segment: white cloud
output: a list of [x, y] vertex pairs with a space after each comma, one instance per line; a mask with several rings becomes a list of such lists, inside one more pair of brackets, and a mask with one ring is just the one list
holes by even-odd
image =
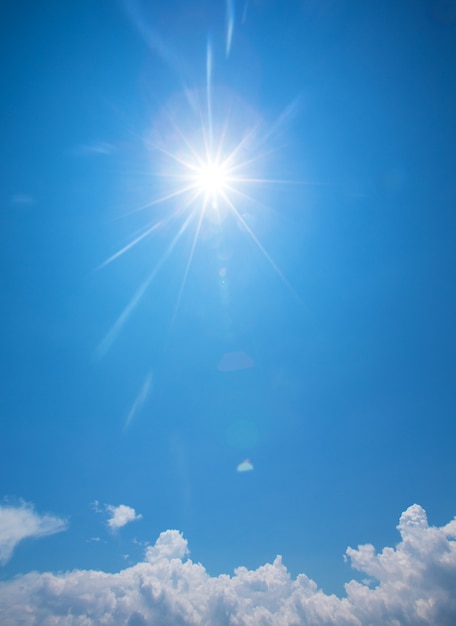
[[137, 516], [135, 509], [126, 505], [122, 504], [118, 506], [106, 505], [106, 510], [109, 512], [110, 516], [107, 523], [111, 529], [116, 530], [124, 526], [128, 523], [137, 520], [142, 519], [142, 515], [138, 514]]
[[239, 464], [238, 463], [237, 470], [239, 472], [243, 472], [252, 471], [254, 468], [253, 464], [251, 463], [249, 459], [245, 459], [244, 461]]
[[165, 559], [178, 559], [182, 560], [188, 553], [188, 543], [180, 532], [176, 530], [170, 530], [161, 533], [154, 546], [147, 547], [145, 557], [147, 562], [152, 563]]
[[164, 626], [331, 626], [453, 626], [456, 622], [456, 520], [441, 528], [429, 527], [424, 510], [414, 504], [401, 517], [399, 528], [401, 540], [395, 548], [386, 548], [379, 554], [369, 545], [347, 550], [347, 557], [355, 568], [363, 571], [378, 582], [373, 586], [352, 581], [346, 585], [347, 596], [343, 598], [325, 594], [304, 573], [292, 580], [280, 557], [256, 570], [236, 569], [233, 576], [210, 577], [203, 566], [186, 559], [188, 551], [186, 539], [177, 530], [162, 532], [155, 545], [147, 548], [145, 561], [114, 574], [97, 571], [78, 570], [63, 574], [31, 573], [0, 583], [0, 623], [4, 626], [43, 626], [53, 624], [72, 626], [116, 625], [141, 626], [156, 624]]
[[31, 504], [22, 503], [18, 506], [6, 505], [0, 505], [0, 563], [4, 564], [10, 559], [14, 550], [18, 543], [27, 538], [36, 538], [45, 536], [60, 532], [66, 529], [67, 525], [66, 521], [53, 515], [40, 515], [35, 512]]

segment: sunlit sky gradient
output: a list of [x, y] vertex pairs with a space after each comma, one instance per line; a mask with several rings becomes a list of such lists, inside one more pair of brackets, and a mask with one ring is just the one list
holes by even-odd
[[[0, 339], [3, 362], [0, 443], [0, 493], [3, 510], [27, 512], [31, 540], [13, 544], [13, 552], [0, 552], [2, 581], [30, 571], [98, 570], [112, 573], [137, 563], [163, 530], [178, 529], [188, 541], [192, 560], [203, 564], [211, 576], [270, 563], [279, 553], [293, 577], [303, 571], [328, 593], [344, 594], [343, 583], [358, 576], [342, 558], [347, 547], [370, 542], [380, 549], [400, 541], [396, 527], [401, 513], [416, 502], [427, 511], [430, 524], [443, 526], [456, 514], [455, 414], [456, 124], [456, 6], [450, 1], [267, 0], [52, 1], [1, 3], [0, 220], [2, 283]], [[201, 167], [211, 140], [222, 160], [233, 154], [233, 167], [216, 202], [199, 187], [192, 167]], [[32, 515], [47, 516], [35, 527]]]

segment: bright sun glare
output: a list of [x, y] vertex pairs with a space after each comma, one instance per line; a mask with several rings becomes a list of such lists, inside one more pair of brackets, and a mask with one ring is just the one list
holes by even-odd
[[209, 160], [198, 168], [195, 175], [195, 182], [198, 189], [207, 196], [211, 196], [213, 201], [216, 201], [218, 196], [219, 196], [227, 189], [228, 178], [226, 168], [223, 163], [219, 163]]
[[[207, 67], [206, 103], [199, 103], [198, 92], [185, 92], [184, 107], [178, 102], [174, 102], [174, 110], [164, 112], [158, 120], [152, 140], [145, 142], [155, 156], [155, 177], [164, 183], [164, 193], [132, 211], [150, 210], [160, 206], [172, 208], [166, 214], [146, 222], [133, 239], [103, 262], [100, 267], [107, 265], [159, 230], [174, 222], [177, 227], [166, 249], [100, 344], [98, 350], [100, 356], [107, 351], [134, 310], [159, 271], [188, 230], [193, 232], [174, 311], [171, 321], [172, 326], [178, 310], [197, 245], [204, 230], [206, 216], [213, 232], [215, 222], [222, 229], [226, 219], [231, 216], [245, 234], [249, 237], [296, 300], [301, 300], [253, 230], [244, 207], [262, 204], [248, 192], [266, 185], [285, 183], [290, 181], [257, 176], [261, 162], [271, 151], [270, 147], [265, 148], [265, 138], [258, 135], [259, 125], [255, 115], [238, 98], [229, 99], [222, 90], [216, 101], [211, 84], [211, 52], [208, 47]], [[189, 123], [196, 111], [194, 131]], [[269, 139], [277, 125], [264, 136]], [[220, 217], [218, 221], [207, 213], [215, 213]], [[161, 164], [157, 171], [156, 164], [161, 160]]]

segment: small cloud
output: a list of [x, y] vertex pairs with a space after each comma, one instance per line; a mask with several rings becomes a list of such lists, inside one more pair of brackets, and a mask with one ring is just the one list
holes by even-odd
[[252, 471], [254, 468], [253, 464], [251, 463], [249, 459], [245, 459], [244, 461], [240, 463], [237, 467], [237, 471], [239, 472], [243, 472]]
[[91, 505], [91, 506], [96, 513], [101, 513], [105, 510], [104, 509], [100, 504], [98, 500], [94, 500], [94, 501]]
[[254, 366], [254, 362], [252, 358], [242, 351], [236, 351], [224, 354], [218, 365], [218, 370], [223, 372], [227, 372], [241, 370], [250, 368]]
[[132, 543], [140, 546], [147, 545], [145, 543], [139, 540], [136, 537], [131, 540]]
[[50, 514], [40, 515], [36, 513], [32, 505], [24, 502], [18, 506], [4, 505], [0, 505], [0, 563], [4, 564], [10, 559], [17, 544], [23, 540], [29, 538], [37, 538], [51, 535], [66, 530], [67, 526], [67, 522], [63, 519]]
[[106, 509], [110, 515], [110, 517], [107, 522], [109, 527], [114, 530], [116, 530], [122, 527], [131, 522], [142, 519], [142, 515], [138, 514], [137, 516], [135, 509], [126, 505], [122, 504], [118, 506], [106, 505]]

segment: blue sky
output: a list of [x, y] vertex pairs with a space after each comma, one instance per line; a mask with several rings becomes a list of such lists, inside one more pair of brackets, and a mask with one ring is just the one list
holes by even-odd
[[[5, 2], [0, 10], [2, 75], [0, 166], [2, 296], [0, 335], [3, 366], [0, 443], [0, 585], [31, 572], [95, 571], [114, 572], [137, 565], [160, 533], [175, 529], [184, 534], [194, 563], [201, 562], [212, 578], [242, 565], [251, 571], [281, 555], [292, 577], [305, 573], [327, 592], [344, 597], [344, 582], [361, 577], [342, 558], [348, 546], [371, 543], [379, 550], [401, 540], [395, 524], [414, 503], [426, 510], [431, 526], [442, 527], [456, 515], [454, 444], [455, 381], [455, 166], [456, 8], [453, 1], [405, 0], [399, 2], [242, 0], [49, 2]], [[194, 180], [211, 119], [222, 160], [233, 153], [225, 188], [214, 198]], [[176, 535], [164, 535], [179, 557], [185, 553]], [[179, 193], [188, 184], [200, 194], [191, 204], [192, 191]], [[254, 470], [236, 471], [249, 458]], [[130, 247], [150, 227], [152, 231]]]

